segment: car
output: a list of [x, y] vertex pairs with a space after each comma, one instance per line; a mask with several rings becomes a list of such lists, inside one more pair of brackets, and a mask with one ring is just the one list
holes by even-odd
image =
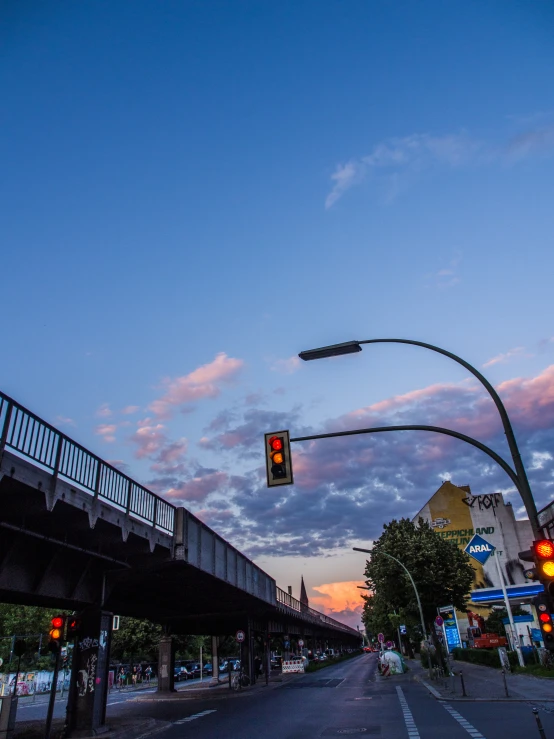
[[176, 666], [174, 670], [174, 679], [176, 682], [185, 681], [193, 676], [191, 674], [185, 665]]
[[203, 667], [203, 674], [209, 676], [213, 675], [213, 670], [212, 663], [206, 663]]
[[199, 678], [201, 673], [200, 664], [199, 662], [189, 661], [191, 662], [185, 662], [185, 666], [190, 675], [191, 678]]
[[240, 660], [237, 658], [229, 658], [227, 661], [227, 668], [231, 668], [234, 671], [238, 671], [240, 668]]
[[321, 661], [326, 661], [328, 658], [326, 654], [321, 654], [318, 656], [318, 660]]

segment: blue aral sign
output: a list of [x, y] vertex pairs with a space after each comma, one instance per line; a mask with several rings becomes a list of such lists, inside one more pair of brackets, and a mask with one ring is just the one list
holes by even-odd
[[465, 548], [464, 551], [483, 565], [484, 565], [491, 554], [495, 551], [495, 547], [479, 535], [475, 534]]

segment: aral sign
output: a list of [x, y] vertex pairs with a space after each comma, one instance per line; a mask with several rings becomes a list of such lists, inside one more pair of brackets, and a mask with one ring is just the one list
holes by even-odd
[[484, 565], [488, 558], [495, 551], [495, 547], [480, 536], [475, 534], [465, 548], [464, 551], [470, 556], [479, 562]]

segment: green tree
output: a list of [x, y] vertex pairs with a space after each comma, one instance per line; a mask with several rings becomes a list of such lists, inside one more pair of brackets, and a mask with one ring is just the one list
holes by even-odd
[[[485, 633], [494, 633], [500, 636], [506, 636], [506, 630], [502, 620], [508, 617], [507, 611], [505, 608], [492, 611], [489, 617], [485, 621]], [[529, 615], [527, 611], [523, 610], [520, 606], [512, 606], [511, 608], [513, 616], [524, 615]]]
[[414, 590], [404, 571], [398, 564], [382, 553], [390, 554], [404, 564], [414, 579], [420, 597], [425, 622], [429, 630], [433, 633], [431, 626], [437, 614], [437, 606], [452, 605], [465, 613], [470, 589], [474, 578], [474, 571], [468, 556], [459, 550], [457, 546], [437, 535], [428, 523], [420, 518], [416, 525], [408, 519], [395, 520], [385, 525], [382, 535], [374, 544], [371, 560], [367, 562], [365, 572], [368, 584], [383, 603], [388, 605], [388, 612], [405, 613], [414, 622], [419, 621], [419, 611]]
[[140, 660], [157, 661], [159, 642], [163, 632], [161, 626], [145, 619], [139, 619], [128, 617], [121, 617], [119, 629], [112, 634], [111, 659], [115, 661], [131, 662]]
[[[0, 604], [0, 656], [5, 661], [2, 670], [8, 671], [14, 670], [18, 661], [14, 656], [9, 663], [10, 654], [14, 636], [23, 640], [26, 646], [26, 651], [21, 660], [21, 669], [29, 669], [50, 668], [52, 660], [51, 656], [47, 653], [48, 635], [51, 625], [51, 618], [61, 611], [41, 607]], [[39, 646], [42, 642], [43, 656], [39, 655]]]

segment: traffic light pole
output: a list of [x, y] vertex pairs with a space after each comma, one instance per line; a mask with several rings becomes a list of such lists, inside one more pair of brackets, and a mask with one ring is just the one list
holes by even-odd
[[60, 655], [61, 649], [58, 647], [56, 654], [54, 670], [49, 700], [44, 739], [50, 739], [51, 728], [54, 708], [58, 676], [59, 671]]
[[[514, 470], [497, 455], [493, 456], [490, 449], [466, 436], [464, 440], [480, 448], [492, 457], [509, 475], [519, 492], [527, 512], [535, 539], [541, 538], [542, 534], [537, 518], [537, 511], [535, 503], [513, 430], [506, 410], [497, 392], [487, 379], [473, 366], [458, 356], [439, 347], [418, 340], [396, 339], [373, 339], [361, 341], [353, 341], [312, 350], [301, 352], [298, 356], [305, 361], [358, 352], [362, 350], [362, 344], [389, 343], [397, 343], [418, 346], [433, 351], [449, 358], [461, 365], [473, 375], [485, 388], [495, 404], [500, 416], [514, 465]], [[462, 438], [461, 434], [449, 433], [453, 437]], [[439, 430], [428, 426], [426, 430]], [[440, 432], [445, 433], [445, 429]]]

